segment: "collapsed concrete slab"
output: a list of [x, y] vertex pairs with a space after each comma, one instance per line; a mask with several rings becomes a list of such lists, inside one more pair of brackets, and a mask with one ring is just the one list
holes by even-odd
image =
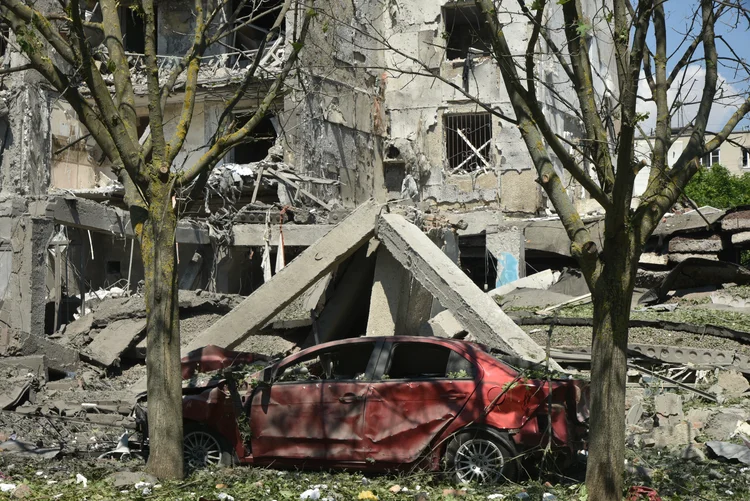
[[381, 206], [373, 201], [368, 201], [354, 211], [350, 215], [323, 237], [305, 250], [270, 280], [257, 289], [238, 306], [190, 342], [182, 351], [183, 355], [195, 349], [211, 344], [229, 348], [235, 347], [244, 339], [257, 332], [279, 312], [335, 266], [350, 256], [373, 236], [377, 217]]
[[722, 238], [718, 235], [711, 235], [711, 236], [699, 238], [678, 237], [674, 237], [669, 241], [668, 249], [670, 253], [715, 253], [723, 250]]
[[[479, 342], [530, 361], [541, 362], [545, 360], [545, 351], [537, 344], [502, 311], [492, 298], [479, 289], [463, 271], [459, 268], [417, 227], [401, 216], [393, 214], [381, 216], [378, 226], [378, 237], [395, 258], [429, 291], [434, 295]], [[551, 360], [550, 365], [556, 369], [560, 369], [559, 365]]]
[[130, 347], [136, 344], [144, 334], [146, 329], [146, 319], [124, 319], [112, 322], [95, 336], [93, 340], [82, 354], [84, 356], [94, 363], [107, 367], [111, 366], [119, 361], [120, 355]]
[[16, 357], [12, 357], [0, 358], [0, 369], [16, 369], [26, 373], [32, 374], [38, 378], [42, 378], [46, 381], [49, 381], [48, 369], [47, 368], [46, 357], [43, 355], [30, 355], [32, 356]]
[[516, 280], [505, 284], [490, 291], [487, 294], [491, 296], [504, 295], [518, 288], [537, 289], [548, 289], [556, 280], [556, 274], [550, 269], [548, 269]]
[[736, 233], [731, 235], [731, 243], [734, 244], [741, 244], [745, 243], [750, 242], [750, 231], [743, 231], [745, 232]]
[[721, 229], [725, 231], [732, 232], [745, 231], [750, 230], [750, 211], [746, 210], [742, 211], [738, 211], [727, 214], [721, 221]]
[[74, 372], [78, 369], [79, 359], [79, 352], [37, 335], [0, 327], [0, 356], [19, 356], [44, 355], [48, 369], [60, 372]]

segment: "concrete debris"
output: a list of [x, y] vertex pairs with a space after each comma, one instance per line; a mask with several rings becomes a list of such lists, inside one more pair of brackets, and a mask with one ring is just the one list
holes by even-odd
[[708, 253], [704, 254], [690, 253], [669, 253], [669, 262], [676, 263], [681, 263], [688, 260], [695, 259], [700, 259], [718, 262], [719, 258], [717, 254], [712, 254]]
[[664, 394], [656, 396], [654, 400], [656, 414], [659, 421], [659, 426], [668, 425], [675, 425], [683, 421], [684, 415], [682, 405], [682, 397], [675, 393], [664, 393]]
[[140, 482], [146, 482], [153, 485], [158, 484], [158, 479], [152, 475], [144, 472], [118, 471], [106, 477], [106, 480], [112, 483], [115, 488], [130, 488]]
[[747, 421], [747, 411], [735, 408], [723, 408], [718, 412], [714, 413], [707, 422], [704, 428], [703, 432], [710, 440], [729, 440], [735, 432], [739, 424]]
[[684, 260], [668, 273], [658, 286], [651, 289], [641, 296], [637, 303], [642, 304], [652, 304], [665, 301], [670, 291], [708, 285], [719, 285], [729, 283], [734, 283], [739, 285], [750, 284], [750, 270], [731, 262], [707, 260], [702, 255], [700, 258], [694, 257]]
[[721, 221], [721, 229], [725, 231], [732, 232], [744, 231], [750, 230], [750, 211], [746, 210], [741, 210], [727, 214]]
[[435, 336], [447, 338], [461, 338], [467, 334], [466, 329], [462, 325], [448, 309], [439, 313], [423, 325], [419, 335], [431, 336]]
[[529, 289], [549, 289], [556, 281], [559, 276], [559, 273], [549, 269], [516, 280], [512, 282], [502, 285], [488, 292], [488, 294], [492, 297], [500, 295], [501, 296], [520, 288]]
[[629, 426], [633, 426], [637, 425], [640, 421], [644, 412], [643, 402], [642, 398], [636, 398], [628, 410], [626, 416], [626, 424]]
[[92, 341], [82, 353], [85, 358], [92, 362], [105, 367], [119, 364], [121, 354], [134, 345], [145, 335], [146, 327], [146, 319], [124, 319], [112, 322], [105, 328], [97, 333]]
[[703, 254], [704, 253], [716, 253], [723, 250], [722, 238], [718, 235], [712, 235], [707, 237], [697, 238], [680, 237], [678, 236], [672, 238], [669, 243], [668, 247], [669, 253], [686, 253], [690, 254], [695, 253]]
[[500, 297], [495, 296], [495, 299], [502, 308], [507, 309], [539, 309], [559, 304], [575, 298], [572, 296], [548, 290], [528, 289], [516, 289]]
[[558, 280], [548, 288], [548, 291], [575, 297], [581, 296], [590, 293], [590, 290], [586, 281], [581, 271], [577, 269], [569, 268], [565, 268], [560, 274], [560, 276]]
[[716, 304], [730, 306], [734, 308], [747, 308], [750, 304], [750, 300], [743, 298], [734, 296], [730, 294], [723, 292], [717, 291], [710, 294], [711, 304]]
[[717, 383], [710, 387], [708, 391], [715, 394], [723, 400], [738, 398], [744, 396], [750, 389], [750, 384], [745, 376], [735, 370], [719, 371]]
[[77, 371], [80, 357], [78, 351], [68, 348], [41, 336], [0, 327], [0, 357], [16, 356], [20, 357], [33, 355], [44, 356], [48, 369], [63, 373]]
[[0, 409], [5, 410], [11, 410], [18, 406], [24, 399], [32, 386], [32, 382], [29, 378], [24, 381], [15, 381], [7, 382], [3, 386], [2, 394], [0, 392]]
[[12, 357], [0, 358], [0, 372], [4, 369], [17, 369], [18, 373], [29, 375], [29, 374], [33, 377], [41, 379], [45, 381], [49, 381], [49, 374], [45, 355], [29, 355], [31, 356], [17, 357]]
[[747, 443], [741, 445], [727, 442], [717, 441], [706, 441], [706, 447], [716, 456], [731, 461], [738, 461], [745, 464], [750, 465], [750, 447]]

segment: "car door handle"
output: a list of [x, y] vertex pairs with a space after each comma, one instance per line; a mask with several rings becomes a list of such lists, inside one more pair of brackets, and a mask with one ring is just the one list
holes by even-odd
[[441, 398], [452, 400], [457, 400], [457, 399], [465, 397], [466, 395], [465, 393], [457, 392], [450, 392], [442, 394], [441, 393]]
[[339, 401], [343, 403], [354, 403], [362, 400], [364, 398], [353, 393], [347, 393], [339, 397]]

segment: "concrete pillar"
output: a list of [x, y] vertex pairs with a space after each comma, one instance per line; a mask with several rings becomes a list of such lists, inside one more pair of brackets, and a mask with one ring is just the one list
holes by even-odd
[[407, 273], [403, 266], [394, 258], [388, 250], [381, 246], [377, 253], [375, 272], [371, 295], [366, 335], [371, 336], [386, 336], [395, 334], [398, 315], [398, 306], [405, 278]]
[[26, 216], [20, 216], [11, 236], [10, 245], [12, 255], [12, 269], [5, 293], [3, 305], [0, 311], [0, 322], [20, 331], [40, 335], [45, 335], [45, 314], [47, 295], [47, 248], [54, 229], [53, 221], [45, 219], [36, 219]]
[[367, 329], [367, 336], [410, 335], [419, 335], [421, 325], [430, 318], [433, 305], [433, 295], [428, 291], [416, 280], [404, 268], [386, 249], [382, 248], [378, 252], [375, 273], [370, 301]]
[[515, 226], [492, 226], [487, 228], [486, 235], [486, 247], [496, 260], [497, 274], [495, 288], [505, 285], [525, 276], [525, 242], [523, 232], [521, 229]]

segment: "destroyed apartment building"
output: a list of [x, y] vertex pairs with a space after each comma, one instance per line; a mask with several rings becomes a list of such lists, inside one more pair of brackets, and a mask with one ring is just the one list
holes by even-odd
[[[212, 173], [198, 200], [177, 199], [180, 217], [176, 238], [183, 357], [210, 344], [271, 360], [325, 342], [360, 336], [422, 335], [474, 340], [500, 353], [520, 368], [545, 360], [553, 370], [585, 371], [590, 363], [591, 313], [589, 291], [571, 256], [569, 239], [536, 180], [536, 173], [517, 130], [464, 96], [474, 94], [491, 109], [510, 115], [511, 108], [497, 68], [481, 41], [482, 26], [474, 3], [407, 0], [383, 6], [374, 2], [334, 2], [335, 10], [319, 15], [283, 94], [247, 143], [237, 146]], [[70, 107], [31, 70], [2, 75], [2, 167], [0, 179], [0, 371], [9, 383], [1, 392], [0, 435], [11, 429], [28, 442], [46, 441], [39, 428], [23, 420], [30, 416], [57, 417], [72, 425], [55, 429], [76, 450], [118, 452], [107, 448], [124, 428], [134, 431], [133, 396], [145, 389], [146, 319], [141, 258], [119, 180]], [[750, 246], [750, 209], [687, 208], [667, 213], [641, 256], [631, 327], [628, 418], [632, 441], [682, 447], [685, 426], [699, 427], [694, 413], [656, 407], [663, 424], [654, 428], [635, 394], [652, 387], [684, 390], [715, 404], [747, 394], [750, 369], [747, 286], [750, 272], [738, 263]], [[283, 31], [260, 52], [259, 43], [271, 26], [262, 23], [237, 30], [230, 41], [210, 49], [199, 75], [196, 114], [175, 168], [190, 165], [215, 131], [226, 98], [258, 57], [261, 87], [277, 75], [289, 45]], [[158, 60], [168, 69], [186, 48], [194, 20], [185, 0], [158, 3]], [[601, 249], [604, 219], [597, 205], [578, 184], [566, 178], [568, 191]], [[133, 69], [143, 67], [143, 25], [125, 5], [120, 11], [124, 41]], [[750, 414], [732, 409], [714, 410], [700, 417], [713, 440], [724, 441]], [[559, 134], [573, 141], [581, 136], [579, 121], [556, 107], [555, 100], [540, 87], [540, 100]], [[501, 12], [506, 37], [520, 51], [527, 45], [531, 27], [519, 14]], [[591, 54], [602, 77], [613, 64], [612, 46], [594, 36]], [[149, 127], [144, 81], [136, 70], [133, 84], [138, 95], [139, 133]], [[559, 69], [540, 46], [539, 77], [552, 82]], [[167, 103], [164, 125], [169, 129], [182, 104], [179, 90]], [[259, 106], [250, 96], [235, 111], [236, 121], [246, 120]], [[11, 44], [3, 55], [5, 68], [26, 64]], [[104, 440], [91, 441], [81, 422], [103, 426]], [[716, 371], [728, 370], [708, 392], [699, 388]], [[271, 11], [281, 3], [272, 0], [261, 5]], [[563, 24], [557, 9], [549, 25]], [[604, 82], [595, 81], [596, 90], [603, 96]], [[386, 51], [373, 40], [391, 44]], [[593, 13], [594, 2], [581, 2]]]
[[[374, 16], [375, 4], [343, 4], [333, 34], [323, 23], [315, 28], [301, 58], [301, 72], [288, 79], [288, 91], [256, 129], [251, 141], [237, 146], [211, 174], [202, 201], [183, 201], [177, 238], [180, 289], [249, 295], [268, 279], [271, 268], [280, 268], [340, 223], [351, 210], [368, 200], [411, 207], [424, 216], [424, 227], [451, 227], [457, 231], [448, 245], [456, 261], [480, 288], [487, 290], [526, 275], [526, 262], [534, 265], [534, 249], [524, 245], [521, 218], [549, 212], [527, 153], [522, 148], [518, 131], [467, 100], [456, 88], [423, 75], [410, 83], [397, 53], [419, 46], [419, 59], [443, 78], [469, 90], [493, 108], [510, 109], [497, 68], [475, 35], [481, 28], [474, 4], [407, 4], [390, 16]], [[3, 148], [0, 268], [1, 321], [7, 326], [39, 336], [52, 334], [88, 311], [102, 289], [136, 294], [144, 274], [120, 183], [71, 108], [31, 70], [3, 76], [6, 133]], [[257, 85], [277, 74], [287, 46], [283, 32], [258, 55], [257, 48], [273, 20], [268, 16], [235, 32], [229, 42], [210, 48], [202, 61], [195, 117], [187, 135], [187, 146], [175, 161], [177, 169], [199, 156], [216, 126], [224, 98], [237, 84], [257, 55], [262, 72]], [[185, 49], [194, 20], [185, 2], [162, 2], [158, 7], [158, 59], [168, 69]], [[124, 5], [120, 10], [124, 44], [136, 76], [143, 60], [143, 20]], [[508, 13], [509, 29], [520, 48], [527, 41], [531, 27], [519, 16]], [[573, 138], [578, 132], [573, 119], [558, 111], [549, 96], [544, 98], [561, 131]], [[145, 80], [135, 76], [134, 88], [141, 101], [139, 133], [148, 127]], [[391, 51], [360, 49], [379, 32], [398, 45]], [[181, 103], [180, 91], [165, 106], [165, 124], [172, 128]], [[241, 122], [259, 105], [250, 96], [235, 109], [235, 119]], [[6, 68], [24, 64], [23, 57], [9, 43], [4, 58]], [[582, 205], [590, 203], [584, 192], [572, 184], [571, 193]], [[370, 32], [345, 29], [348, 16]], [[603, 68], [610, 61], [611, 49], [599, 46]], [[264, 2], [261, 8], [273, 10], [279, 2]], [[543, 58], [550, 72], [557, 70], [549, 58]], [[453, 33], [443, 41], [435, 35], [441, 32]]]

